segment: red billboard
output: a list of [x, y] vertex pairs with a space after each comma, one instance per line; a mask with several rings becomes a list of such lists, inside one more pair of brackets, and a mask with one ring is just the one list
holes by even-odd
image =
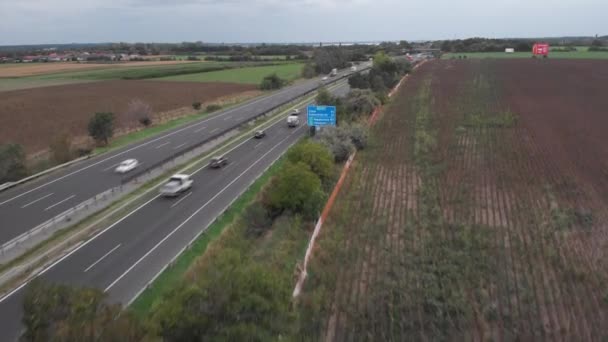
[[549, 44], [545, 43], [537, 43], [533, 45], [533, 55], [547, 56], [549, 53]]

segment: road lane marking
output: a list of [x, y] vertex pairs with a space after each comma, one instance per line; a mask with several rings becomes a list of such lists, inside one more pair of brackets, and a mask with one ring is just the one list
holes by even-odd
[[[74, 171], [63, 176], [38, 186], [6, 200], [0, 203], [0, 206], [10, 202], [27, 194], [59, 181], [73, 175], [98, 165], [106, 161], [156, 142], [179, 133], [215, 119], [221, 117], [238, 109], [242, 109], [248, 106], [292, 90], [295, 88], [288, 88], [270, 95], [253, 100], [253, 101], [244, 103], [224, 112], [192, 124], [159, 137], [133, 147], [121, 152], [108, 157], [90, 165]], [[314, 82], [316, 81], [312, 79], [310, 83]]]
[[112, 165], [111, 166], [106, 168], [102, 170], [104, 172], [109, 170], [112, 169], [120, 164], [121, 163], [116, 163]]
[[54, 207], [59, 205], [69, 200], [74, 197], [76, 196], [74, 195], [72, 195], [67, 198], [50, 206], [45, 209], [45, 211], [47, 211], [53, 208]]
[[238, 162], [231, 162], [229, 163], [225, 166], [222, 168], [221, 167], [221, 171], [223, 171], [229, 168], [230, 167], [238, 164]]
[[98, 237], [114, 227], [145, 206], [159, 197], [161, 195], [157, 195], [151, 199], [135, 209], [123, 217], [100, 232], [95, 235], [91, 238], [78, 246], [61, 258], [49, 266], [33, 277], [5, 295], [5, 296], [0, 298], [0, 304], [29, 284], [31, 280], [43, 275], [55, 266], [75, 253], [93, 241]]
[[182, 143], [184, 144], [181, 144], [173, 148], [175, 150], [180, 148], [184, 146], [185, 144], [186, 146], [186, 143]]
[[189, 192], [188, 194], [182, 197], [182, 198], [172, 205], [171, 204], [171, 208], [175, 207], [176, 206], [192, 194], [192, 192]]
[[210, 133], [214, 133], [220, 130], [219, 129], [219, 128], [217, 128], [213, 129]]
[[202, 127], [194, 131], [194, 133], [198, 133], [203, 130], [207, 128], [206, 126], [202, 126]]
[[117, 249], [122, 245], [120, 244], [118, 244], [118, 245], [108, 252], [103, 256], [99, 259], [84, 270], [85, 273], [96, 265], [100, 262]]
[[232, 116], [228, 116], [223, 119], [225, 121], [226, 121], [232, 118]]
[[261, 145], [262, 144], [264, 143], [262, 142], [260, 142], [254, 146], [254, 150], [255, 149]]
[[55, 193], [51, 193], [44, 196], [33, 201], [22, 206], [21, 207], [22, 209], [27, 207], [44, 199], [54, 194]]
[[168, 141], [155, 147], [155, 149], [160, 149], [160, 148], [169, 144], [170, 144], [170, 141]]
[[264, 154], [228, 184], [185, 220], [174, 229], [159, 242], [154, 246], [145, 254], [123, 273], [104, 289], [104, 293], [108, 291], [130, 272], [147, 257], [152, 253], [174, 234], [178, 231], [187, 223], [201, 211], [209, 205], [213, 201], [231, 186], [252, 168], [275, 149], [288, 139], [287, 136], [278, 143]]

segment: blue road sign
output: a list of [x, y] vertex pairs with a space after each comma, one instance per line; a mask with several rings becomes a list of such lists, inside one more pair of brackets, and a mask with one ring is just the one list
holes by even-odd
[[317, 127], [330, 125], [335, 126], [336, 124], [336, 106], [321, 106], [309, 105], [307, 108], [307, 120], [308, 126], [315, 126]]

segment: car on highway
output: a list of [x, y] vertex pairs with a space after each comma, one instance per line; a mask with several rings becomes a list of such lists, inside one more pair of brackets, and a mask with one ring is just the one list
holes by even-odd
[[296, 116], [300, 114], [300, 110], [298, 109], [293, 109], [291, 113], [290, 114], [290, 115], [294, 115]]
[[227, 158], [223, 156], [216, 156], [211, 159], [209, 166], [212, 168], [220, 168], [226, 165], [228, 162]]
[[300, 118], [296, 115], [289, 115], [287, 119], [287, 124], [290, 128], [298, 126], [300, 122], [299, 119]]
[[167, 183], [162, 186], [160, 190], [160, 195], [167, 197], [174, 197], [179, 195], [187, 190], [191, 189], [192, 185], [193, 185], [193, 181], [189, 175], [183, 174], [176, 174], [171, 176]]
[[254, 133], [254, 138], [259, 139], [264, 138], [266, 136], [266, 132], [263, 130], [259, 130]]
[[135, 159], [127, 159], [122, 162], [116, 167], [115, 172], [123, 174], [133, 170], [134, 169], [139, 165], [138, 161]]
[[324, 81], [326, 81], [330, 78], [328, 76], [324, 76], [322, 79]]

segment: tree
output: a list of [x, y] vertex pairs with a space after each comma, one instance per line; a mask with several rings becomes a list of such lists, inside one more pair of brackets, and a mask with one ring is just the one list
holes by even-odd
[[169, 293], [165, 301], [154, 316], [154, 322], [158, 327], [160, 337], [165, 341], [262, 341], [275, 340], [285, 327], [289, 312], [288, 304], [290, 301], [289, 284], [277, 277], [276, 273], [249, 260], [245, 260], [238, 250], [227, 248], [218, 254], [214, 261], [200, 276], [197, 284], [179, 288]]
[[139, 99], [134, 99], [129, 102], [126, 114], [127, 119], [131, 122], [138, 122], [147, 128], [152, 122], [152, 109], [150, 105]]
[[10, 143], [8, 144], [0, 145], [0, 183], [16, 181], [26, 176], [27, 173], [25, 159], [25, 155], [22, 145]]
[[332, 176], [334, 164], [331, 152], [322, 144], [310, 140], [305, 142], [298, 144], [290, 149], [287, 154], [287, 158], [290, 162], [295, 164], [301, 162], [307, 165], [310, 169], [313, 172], [323, 180], [327, 180]]
[[311, 171], [309, 166], [302, 162], [296, 163], [287, 163], [277, 176], [275, 186], [270, 191], [269, 196], [270, 204], [274, 209], [282, 211], [287, 210], [297, 213], [303, 214], [305, 218], [314, 218], [319, 212], [322, 206], [325, 196], [321, 187], [321, 181], [317, 175]]
[[367, 76], [360, 73], [355, 73], [355, 74], [349, 77], [348, 82], [351, 88], [366, 89], [370, 88], [370, 84], [369, 79]]
[[248, 236], [259, 237], [267, 230], [272, 227], [272, 219], [266, 209], [259, 201], [255, 201], [246, 208], [244, 212], [243, 218], [247, 226], [246, 233]]
[[99, 144], [107, 145], [109, 140], [113, 136], [114, 130], [114, 113], [104, 112], [102, 113], [96, 113], [90, 121], [88, 126], [88, 130], [91, 137]]
[[329, 149], [333, 153], [335, 162], [343, 162], [347, 160], [350, 155], [355, 149], [355, 147], [347, 130], [341, 127], [324, 127], [317, 136], [317, 139]]
[[314, 67], [312, 63], [308, 62], [307, 64], [306, 62], [302, 68], [302, 76], [305, 78], [312, 78], [317, 75]]
[[66, 162], [72, 159], [72, 149], [70, 135], [66, 133], [64, 133], [57, 136], [53, 141], [50, 146], [51, 151], [53, 159], [56, 163], [61, 164]]
[[368, 115], [372, 113], [374, 109], [382, 103], [380, 101], [371, 90], [367, 89], [353, 89], [349, 94], [345, 101], [346, 103], [346, 111], [352, 115], [351, 120], [356, 119], [363, 115]]
[[316, 102], [319, 105], [330, 105], [334, 102], [331, 93], [324, 87], [322, 87], [317, 91]]
[[276, 73], [267, 76], [263, 79], [261, 84], [260, 87], [262, 90], [270, 90], [279, 89], [283, 87], [287, 82], [279, 77]]
[[64, 285], [57, 285], [44, 283], [39, 280], [35, 280], [28, 286], [23, 303], [24, 311], [22, 321], [25, 329], [21, 337], [21, 341], [112, 341], [125, 340], [132, 341], [141, 340], [145, 334], [143, 326], [131, 312], [122, 310], [121, 306], [117, 304], [107, 304], [106, 294], [97, 289], [75, 288]]

